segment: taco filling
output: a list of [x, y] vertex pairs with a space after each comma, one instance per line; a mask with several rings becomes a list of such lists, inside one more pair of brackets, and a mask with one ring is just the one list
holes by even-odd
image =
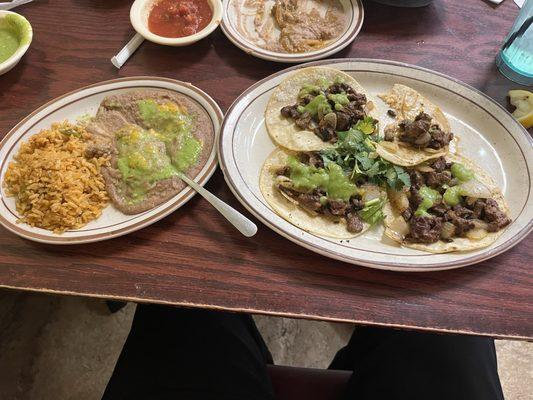
[[424, 112], [420, 112], [413, 120], [405, 119], [397, 124], [387, 126], [384, 131], [384, 139], [387, 141], [394, 141], [395, 137], [401, 142], [406, 143], [417, 148], [429, 148], [439, 150], [448, 146], [453, 137], [453, 133], [444, 131], [433, 121], [431, 116]]
[[293, 120], [298, 129], [311, 131], [323, 141], [333, 143], [338, 140], [336, 131], [346, 131], [354, 124], [367, 116], [366, 107], [368, 102], [365, 94], [359, 93], [349, 84], [338, 81], [332, 83], [324, 82], [314, 85], [310, 84], [304, 85], [299, 91], [296, 104], [282, 107], [280, 111], [282, 116]]
[[495, 199], [495, 192], [479, 180], [473, 170], [458, 162], [448, 162], [443, 156], [409, 170], [411, 185], [408, 189], [401, 191], [390, 191], [389, 195], [394, 209], [401, 215], [390, 224], [394, 231], [403, 235], [403, 240], [408, 243], [432, 244], [439, 241], [452, 242], [456, 238], [467, 238], [474, 241], [484, 239], [489, 233], [499, 231], [508, 225], [511, 220]]
[[315, 152], [301, 153], [296, 156], [289, 156], [287, 165], [275, 171], [275, 186], [286, 197], [308, 211], [329, 217], [333, 220], [345, 219], [347, 230], [352, 233], [360, 233], [365, 227], [364, 222], [372, 224], [382, 219], [383, 215], [381, 211], [384, 201], [377, 186], [369, 185], [359, 188], [346, 176], [340, 166], [331, 162], [325, 165], [319, 154]]

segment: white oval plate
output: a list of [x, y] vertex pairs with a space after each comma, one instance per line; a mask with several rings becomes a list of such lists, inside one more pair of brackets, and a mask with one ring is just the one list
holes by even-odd
[[364, 18], [364, 10], [361, 0], [339, 0], [347, 15], [347, 23], [344, 31], [339, 38], [324, 48], [312, 52], [304, 53], [286, 53], [270, 51], [257, 46], [241, 34], [237, 28], [237, 19], [235, 11], [235, 1], [243, 1], [241, 0], [228, 0], [223, 2], [223, 17], [221, 25], [222, 30], [231, 42], [247, 53], [256, 57], [276, 62], [291, 63], [298, 63], [321, 59], [331, 55], [347, 47], [355, 38], [361, 29]]
[[[154, 77], [132, 77], [107, 81], [88, 86], [56, 98], [33, 112], [13, 128], [0, 143], [0, 181], [2, 182], [8, 165], [18, 150], [20, 143], [27, 140], [42, 129], [49, 128], [53, 122], [68, 120], [72, 122], [84, 114], [95, 115], [101, 101], [108, 95], [121, 93], [136, 89], [154, 88], [171, 90], [190, 97], [206, 110], [213, 124], [216, 140], [223, 117], [222, 112], [214, 100], [204, 92], [190, 84], [170, 79]], [[100, 241], [127, 234], [152, 224], [176, 210], [188, 201], [196, 193], [188, 186], [168, 201], [148, 211], [135, 215], [125, 215], [110, 205], [105, 208], [101, 216], [80, 229], [57, 234], [43, 229], [32, 227], [26, 224], [16, 222], [19, 216], [16, 210], [14, 197], [6, 197], [3, 187], [0, 192], [0, 223], [9, 230], [25, 238], [40, 242], [55, 244], [73, 244]], [[204, 185], [216, 169], [216, 149], [215, 144], [206, 163], [195, 179], [199, 184]]]
[[[515, 245], [529, 233], [533, 226], [532, 187], [533, 141], [525, 129], [501, 106], [479, 91], [450, 77], [412, 65], [379, 60], [351, 59], [340, 59], [305, 64], [334, 67], [352, 75], [373, 95], [383, 92], [395, 83], [402, 83], [413, 87], [441, 107], [449, 119], [454, 133], [460, 138], [459, 151], [476, 162], [491, 174], [498, 186], [502, 189], [510, 207], [513, 222], [493, 245], [487, 248], [468, 252], [433, 254], [402, 247], [383, 237], [383, 226], [378, 226], [356, 238], [348, 240], [337, 240], [318, 236], [304, 231], [289, 223], [279, 216], [268, 206], [259, 189], [259, 174], [265, 159], [275, 147], [269, 137], [264, 124], [264, 112], [270, 95], [280, 82], [300, 66], [285, 70], [266, 78], [249, 88], [235, 101], [226, 114], [221, 130], [218, 146], [220, 164], [230, 188], [245, 207], [270, 228], [292, 241], [315, 252], [336, 259], [373, 268], [403, 271], [431, 271], [455, 268], [479, 262], [499, 254]], [[381, 116], [386, 113], [387, 107], [378, 99], [378, 105]]]

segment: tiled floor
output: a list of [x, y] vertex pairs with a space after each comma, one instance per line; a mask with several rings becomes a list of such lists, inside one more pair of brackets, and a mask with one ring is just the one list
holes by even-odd
[[[102, 301], [81, 298], [48, 296], [0, 290], [0, 398], [14, 400], [99, 400], [129, 329], [135, 306], [131, 304], [111, 316]], [[259, 316], [256, 321], [278, 364], [319, 367], [326, 367], [338, 348], [345, 344], [351, 333], [352, 327], [345, 325]], [[533, 344], [521, 342], [497, 341], [500, 375], [507, 400], [531, 400], [533, 383]]]

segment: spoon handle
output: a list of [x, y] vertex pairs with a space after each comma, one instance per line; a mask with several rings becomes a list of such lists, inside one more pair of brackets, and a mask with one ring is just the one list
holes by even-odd
[[236, 228], [246, 237], [250, 237], [255, 235], [257, 231], [257, 226], [251, 221], [239, 212], [221, 200], [185, 175], [179, 173], [179, 177], [197, 192], [215, 208]]
[[32, 0], [14, 0], [10, 2], [1, 2], [0, 5], [0, 10], [9, 10], [21, 5], [34, 1]]

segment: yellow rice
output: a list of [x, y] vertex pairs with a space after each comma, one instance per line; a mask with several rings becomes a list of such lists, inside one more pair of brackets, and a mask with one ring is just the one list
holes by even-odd
[[105, 183], [99, 168], [109, 162], [105, 157], [85, 158], [86, 141], [92, 137], [83, 127], [65, 122], [53, 124], [51, 128], [32, 136], [28, 142], [22, 143], [20, 149], [7, 169], [3, 184], [7, 195], [16, 197], [16, 209], [21, 216], [19, 221], [34, 226], [60, 233], [70, 229], [77, 229], [100, 216], [109, 199], [105, 187]]

